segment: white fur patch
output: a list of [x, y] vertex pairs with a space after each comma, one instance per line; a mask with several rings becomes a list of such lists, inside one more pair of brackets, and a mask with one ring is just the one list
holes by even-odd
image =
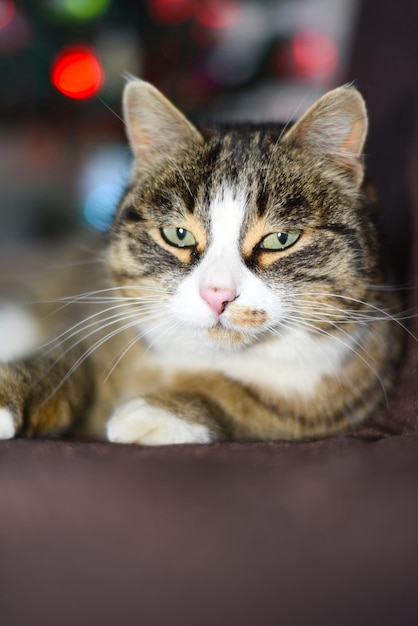
[[246, 209], [245, 195], [225, 184], [211, 202], [210, 214], [211, 218], [211, 244], [200, 267], [199, 276], [199, 281], [204, 284], [219, 287], [232, 287], [239, 290], [241, 269], [243, 265], [239, 248], [239, 238]]
[[306, 398], [313, 397], [316, 392], [316, 387], [326, 375], [333, 377], [339, 371], [344, 360], [356, 346], [355, 338], [344, 337], [344, 344], [332, 337], [318, 337], [310, 334], [304, 330], [293, 329], [279, 338], [272, 338], [265, 344], [257, 344], [249, 347], [248, 352], [237, 353], [226, 356], [231, 358], [218, 358], [217, 362], [215, 367], [231, 378], [243, 383], [256, 385], [261, 389], [268, 389], [287, 397], [292, 397], [295, 392]]
[[0, 440], [10, 439], [14, 437], [16, 433], [16, 429], [13, 416], [10, 410], [6, 408], [0, 408]]
[[260, 327], [246, 327], [238, 326], [229, 318], [228, 306], [220, 316], [216, 315], [209, 305], [200, 295], [201, 287], [214, 287], [220, 289], [232, 289], [237, 295], [235, 302], [237, 306], [264, 312], [267, 324], [281, 316], [282, 308], [280, 299], [274, 295], [266, 284], [247, 268], [241, 256], [240, 245], [240, 235], [246, 211], [246, 196], [244, 192], [230, 187], [226, 183], [211, 201], [210, 217], [211, 217], [209, 245], [202, 258], [190, 274], [181, 281], [176, 291], [167, 304], [166, 310], [168, 323], [165, 329], [153, 328], [150, 323], [146, 331], [155, 349], [164, 351], [172, 349], [177, 350], [179, 345], [199, 350], [203, 342], [210, 349], [213, 342], [207, 331], [220, 323], [225, 329], [243, 333], [250, 341], [258, 336], [264, 329]]
[[192, 329], [206, 330], [217, 324], [218, 318], [199, 294], [201, 287], [214, 287], [234, 290], [239, 294], [242, 288], [243, 279], [242, 275], [246, 269], [241, 258], [239, 248], [239, 236], [245, 212], [245, 198], [240, 194], [225, 185], [211, 201], [211, 209], [210, 244], [201, 261], [193, 271], [180, 284], [169, 305], [169, 313], [175, 321]]
[[181, 346], [179, 342], [176, 350], [167, 350], [154, 356], [160, 368], [168, 373], [180, 370], [195, 373], [200, 370], [209, 370], [222, 373], [231, 379], [244, 384], [252, 385], [281, 394], [285, 397], [292, 397], [295, 392], [306, 398], [313, 397], [317, 386], [325, 376], [335, 376], [345, 358], [356, 348], [359, 337], [345, 337], [343, 343], [332, 337], [316, 337], [303, 330], [293, 329], [280, 338], [270, 337], [268, 342], [257, 343], [237, 351], [210, 350], [201, 345], [200, 351], [191, 341]]
[[135, 443], [145, 445], [159, 445], [193, 443], [210, 443], [213, 439], [211, 432], [207, 427], [201, 424], [188, 422], [163, 409], [149, 405], [145, 400], [139, 398], [123, 405], [116, 410], [106, 426], [108, 440], [115, 443]]
[[17, 305], [7, 303], [0, 306], [0, 362], [8, 362], [16, 359], [23, 358], [32, 352], [40, 343], [40, 330], [36, 319], [25, 309]]

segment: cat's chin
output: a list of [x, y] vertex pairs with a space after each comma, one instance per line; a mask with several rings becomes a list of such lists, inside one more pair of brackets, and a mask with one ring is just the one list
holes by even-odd
[[209, 344], [220, 349], [236, 350], [249, 345], [254, 342], [254, 337], [236, 330], [228, 329], [219, 324], [206, 330], [206, 338]]

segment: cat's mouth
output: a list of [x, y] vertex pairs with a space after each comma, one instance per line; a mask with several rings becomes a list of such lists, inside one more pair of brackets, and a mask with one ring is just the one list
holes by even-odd
[[211, 342], [223, 347], [232, 348], [238, 348], [252, 343], [260, 334], [264, 329], [265, 323], [267, 319], [267, 313], [263, 310], [255, 310], [245, 307], [235, 307], [231, 306], [228, 310], [226, 318], [220, 317], [215, 325], [206, 330], [207, 336]]

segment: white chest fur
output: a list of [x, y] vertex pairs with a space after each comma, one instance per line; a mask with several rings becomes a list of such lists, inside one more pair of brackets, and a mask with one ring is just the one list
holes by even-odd
[[264, 342], [232, 352], [203, 348], [189, 338], [186, 342], [181, 332], [166, 343], [166, 348], [155, 356], [159, 367], [165, 372], [184, 371], [196, 373], [200, 370], [208, 370], [221, 373], [233, 380], [246, 384], [254, 384], [261, 388], [270, 390], [285, 396], [290, 396], [296, 392], [306, 398], [313, 395], [317, 386], [324, 376], [338, 376], [343, 360], [355, 349], [356, 338], [344, 337], [344, 341], [331, 337], [316, 337], [303, 330], [293, 330], [280, 338], [273, 337]]

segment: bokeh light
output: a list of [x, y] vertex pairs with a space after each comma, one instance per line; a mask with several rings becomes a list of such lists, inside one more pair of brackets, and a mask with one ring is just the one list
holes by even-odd
[[0, 0], [0, 30], [6, 27], [10, 23], [14, 16], [16, 11], [15, 3], [10, 0]]
[[324, 33], [308, 29], [303, 29], [294, 34], [291, 41], [291, 48], [292, 52], [294, 69], [295, 73], [305, 78], [326, 78], [332, 76], [335, 71], [338, 64], [338, 49], [333, 39]]
[[114, 183], [106, 183], [99, 185], [90, 192], [86, 198], [84, 204], [84, 217], [88, 223], [96, 229], [102, 231], [108, 230], [115, 213], [117, 205], [123, 193], [123, 187]]
[[32, 42], [32, 28], [30, 22], [22, 11], [18, 9], [15, 3], [10, 0], [0, 0], [0, 56], [11, 56], [25, 50]]
[[109, 7], [109, 0], [65, 0], [64, 3], [65, 8], [70, 16], [82, 20], [88, 20], [99, 16]]
[[178, 24], [190, 18], [193, 15], [195, 0], [148, 0], [148, 9], [152, 18], [159, 22], [170, 24]]
[[95, 19], [101, 16], [110, 6], [110, 0], [43, 0], [47, 2], [46, 9], [59, 19], [67, 22], [74, 21], [87, 21]]
[[230, 27], [235, 22], [239, 15], [240, 11], [240, 6], [236, 0], [203, 0], [195, 5], [195, 16], [196, 20], [208, 28], [218, 29]]
[[97, 230], [106, 231], [112, 222], [117, 206], [129, 180], [132, 166], [132, 157], [125, 145], [108, 145], [97, 149], [87, 159], [81, 172], [78, 184], [79, 199], [83, 210], [83, 217], [88, 224]]
[[58, 91], [69, 97], [76, 99], [83, 99], [88, 98], [96, 94], [100, 89], [103, 83], [104, 75], [101, 65], [93, 49], [85, 46], [71, 46], [61, 51], [58, 56], [54, 59], [51, 72], [51, 81]]

